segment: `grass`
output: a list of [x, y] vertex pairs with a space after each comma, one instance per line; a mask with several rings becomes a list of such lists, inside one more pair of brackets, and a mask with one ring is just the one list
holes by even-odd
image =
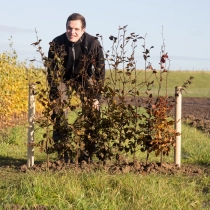
[[[208, 71], [169, 71], [167, 82], [167, 88], [166, 87], [166, 74], [163, 74], [163, 80], [161, 88], [161, 95], [165, 95], [167, 89], [167, 93], [171, 96], [174, 95], [176, 85], [177, 86], [181, 86], [188, 80], [190, 76], [194, 77], [193, 81], [192, 79], [192, 84], [187, 87], [182, 93], [184, 97], [210, 97], [210, 87], [209, 83], [210, 77], [210, 72]], [[149, 79], [150, 82], [154, 80], [154, 86], [152, 86], [152, 93], [156, 95], [158, 88], [158, 83], [154, 73], [153, 75], [151, 71], [152, 70], [147, 70], [146, 73], [146, 77], [151, 79]], [[145, 81], [145, 70], [136, 72], [140, 74], [138, 74], [137, 81], [138, 84], [144, 81]], [[110, 71], [106, 71], [106, 78], [110, 77]], [[142, 90], [141, 95], [144, 95], [145, 87], [144, 87], [140, 89]], [[159, 71], [156, 76], [159, 77]]]
[[210, 156], [209, 147], [210, 139], [209, 135], [203, 133], [194, 128], [187, 126], [183, 126], [182, 133], [182, 158], [184, 163], [191, 163], [195, 164], [206, 165], [210, 164]]
[[[208, 204], [210, 200], [210, 177], [204, 174], [199, 176], [169, 175], [152, 174], [148, 175], [139, 175], [133, 173], [125, 174], [111, 175], [107, 172], [99, 171], [89, 173], [70, 170], [65, 170], [58, 172], [36, 172], [30, 171], [26, 173], [21, 173], [14, 169], [13, 165], [18, 162], [23, 164], [26, 163], [26, 147], [27, 131], [25, 126], [20, 126], [10, 130], [1, 141], [0, 148], [0, 165], [3, 166], [9, 163], [11, 167], [7, 168], [0, 168], [0, 205], [5, 208], [11, 209], [11, 204], [18, 204], [22, 207], [34, 207], [41, 205], [53, 209], [111, 209], [115, 210], [120, 209], [185, 209], [202, 209], [206, 204], [206, 208], [210, 208]], [[189, 164], [202, 165], [210, 163], [209, 142], [210, 136], [186, 125], [182, 125], [182, 164]], [[45, 155], [35, 148], [35, 162], [45, 160]], [[164, 158], [164, 162], [173, 162], [173, 150], [169, 156]], [[145, 160], [145, 153], [138, 153], [138, 160]], [[149, 161], [155, 161], [160, 159], [151, 154]], [[41, 137], [42, 131], [38, 130], [35, 137], [37, 139]], [[57, 157], [52, 155], [51, 158]]]
[[48, 206], [51, 210], [53, 206], [59, 209], [112, 209], [114, 210], [131, 209], [198, 209], [202, 206], [203, 192], [202, 194], [203, 187], [208, 185], [209, 177], [192, 178], [179, 176], [168, 177], [170, 176], [153, 175], [147, 176], [131, 174], [119, 175], [110, 175], [99, 172], [89, 174], [85, 173], [79, 174], [75, 172], [64, 171], [55, 173], [50, 172], [36, 173], [29, 173], [16, 180], [13, 184], [5, 182], [1, 187], [4, 193], [0, 193], [1, 197], [1, 202], [9, 204], [14, 203], [27, 207], [39, 205]]

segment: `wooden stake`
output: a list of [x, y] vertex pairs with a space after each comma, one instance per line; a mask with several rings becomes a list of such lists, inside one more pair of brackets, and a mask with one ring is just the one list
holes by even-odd
[[180, 135], [178, 136], [176, 136], [176, 146], [174, 152], [174, 163], [180, 167], [181, 167], [181, 117], [182, 103], [182, 87], [177, 87], [179, 86], [175, 87], [175, 96], [176, 100], [175, 109], [175, 129], [177, 133], [180, 133]]
[[35, 112], [35, 103], [34, 90], [35, 86], [34, 84], [30, 84], [29, 87], [28, 104], [28, 124], [29, 122], [28, 131], [28, 145], [27, 150], [28, 148], [27, 157], [27, 166], [28, 168], [33, 166], [34, 164], [34, 130]]

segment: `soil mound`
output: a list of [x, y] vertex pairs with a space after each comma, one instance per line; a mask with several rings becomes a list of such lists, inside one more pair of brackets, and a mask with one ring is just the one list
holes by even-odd
[[77, 165], [72, 163], [64, 163], [63, 161], [57, 160], [59, 161], [49, 162], [48, 164], [48, 168], [46, 162], [40, 163], [41, 164], [36, 164], [32, 167], [28, 169], [26, 165], [22, 165], [19, 169], [21, 172], [34, 171], [40, 172], [43, 171], [49, 170], [54, 172], [64, 170], [73, 170], [79, 172], [77, 173], [83, 172], [87, 172], [102, 171], [106, 172], [110, 174], [123, 174], [132, 172], [132, 173], [145, 175], [150, 174], [166, 174], [170, 175], [179, 174], [190, 176], [200, 175], [205, 173], [206, 174], [210, 174], [210, 168], [200, 166], [192, 165], [183, 165], [180, 167], [174, 164], [170, 163], [165, 163], [159, 164], [161, 163], [152, 162], [147, 164], [144, 162], [139, 162], [139, 161], [127, 163], [128, 162], [121, 163], [117, 163], [104, 165], [99, 163], [93, 163], [89, 164], [88, 165], [86, 161], [83, 161]]

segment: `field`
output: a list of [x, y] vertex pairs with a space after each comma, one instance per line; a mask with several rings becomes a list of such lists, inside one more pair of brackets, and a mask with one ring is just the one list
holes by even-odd
[[[173, 94], [175, 86], [180, 85], [191, 75], [195, 77], [194, 83], [187, 89], [187, 93], [183, 93], [183, 105], [182, 109], [185, 122], [182, 126], [182, 162], [181, 169], [173, 165], [173, 150], [168, 157], [164, 157], [164, 164], [160, 167], [159, 162], [159, 158], [151, 154], [149, 160], [149, 164], [145, 165], [145, 153], [139, 152], [136, 165], [130, 163], [129, 157], [117, 164], [112, 162], [106, 167], [98, 165], [90, 165], [83, 163], [78, 166], [71, 164], [64, 164], [56, 160], [56, 155], [52, 154], [50, 157], [50, 169], [46, 171], [46, 155], [35, 148], [35, 166], [31, 169], [27, 169], [26, 165], [26, 153], [27, 125], [14, 127], [1, 134], [0, 145], [0, 208], [5, 209], [111, 209], [115, 210], [128, 209], [184, 209], [210, 209], [210, 154], [209, 150], [210, 132], [210, 99], [209, 72], [189, 72], [172, 72], [169, 90]], [[42, 131], [35, 132], [35, 139], [40, 139]]]
[[[167, 74], [163, 74], [162, 77], [161, 92], [159, 92], [163, 95], [166, 94], [166, 90], [167, 88], [167, 93], [169, 96], [173, 96], [175, 91], [175, 87], [178, 86], [183, 86], [186, 81], [191, 77], [193, 77], [192, 82], [191, 84], [186, 86], [188, 87], [183, 91], [182, 90], [183, 97], [200, 97], [198, 98], [205, 97], [210, 97], [210, 87], [209, 83], [210, 77], [210, 72], [208, 71], [169, 71], [169, 73]], [[152, 72], [147, 70], [146, 73], [146, 77], [150, 82], [154, 80], [154, 84], [152, 87], [152, 91], [155, 95], [157, 92], [160, 79], [160, 72], [155, 73], [157, 74], [152, 74]], [[140, 70], [138, 71], [137, 72], [137, 83], [141, 83], [145, 78], [145, 72], [144, 70]], [[107, 71], [106, 75], [109, 79], [110, 75], [110, 73], [111, 72]], [[142, 95], [144, 95], [144, 88], [142, 88], [141, 96]]]

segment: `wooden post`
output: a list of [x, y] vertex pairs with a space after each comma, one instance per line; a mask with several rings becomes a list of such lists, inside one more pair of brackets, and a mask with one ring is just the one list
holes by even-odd
[[29, 122], [28, 131], [28, 143], [27, 148], [28, 150], [27, 155], [27, 166], [28, 168], [34, 165], [34, 129], [35, 111], [35, 102], [34, 91], [35, 85], [33, 84], [29, 84], [29, 88], [28, 103], [28, 124]]
[[174, 152], [174, 164], [178, 165], [180, 168], [181, 164], [181, 117], [182, 103], [182, 87], [177, 87], [179, 86], [175, 87], [175, 96], [176, 100], [175, 109], [175, 129], [177, 133], [180, 133], [180, 135], [178, 136], [176, 136], [176, 144]]

